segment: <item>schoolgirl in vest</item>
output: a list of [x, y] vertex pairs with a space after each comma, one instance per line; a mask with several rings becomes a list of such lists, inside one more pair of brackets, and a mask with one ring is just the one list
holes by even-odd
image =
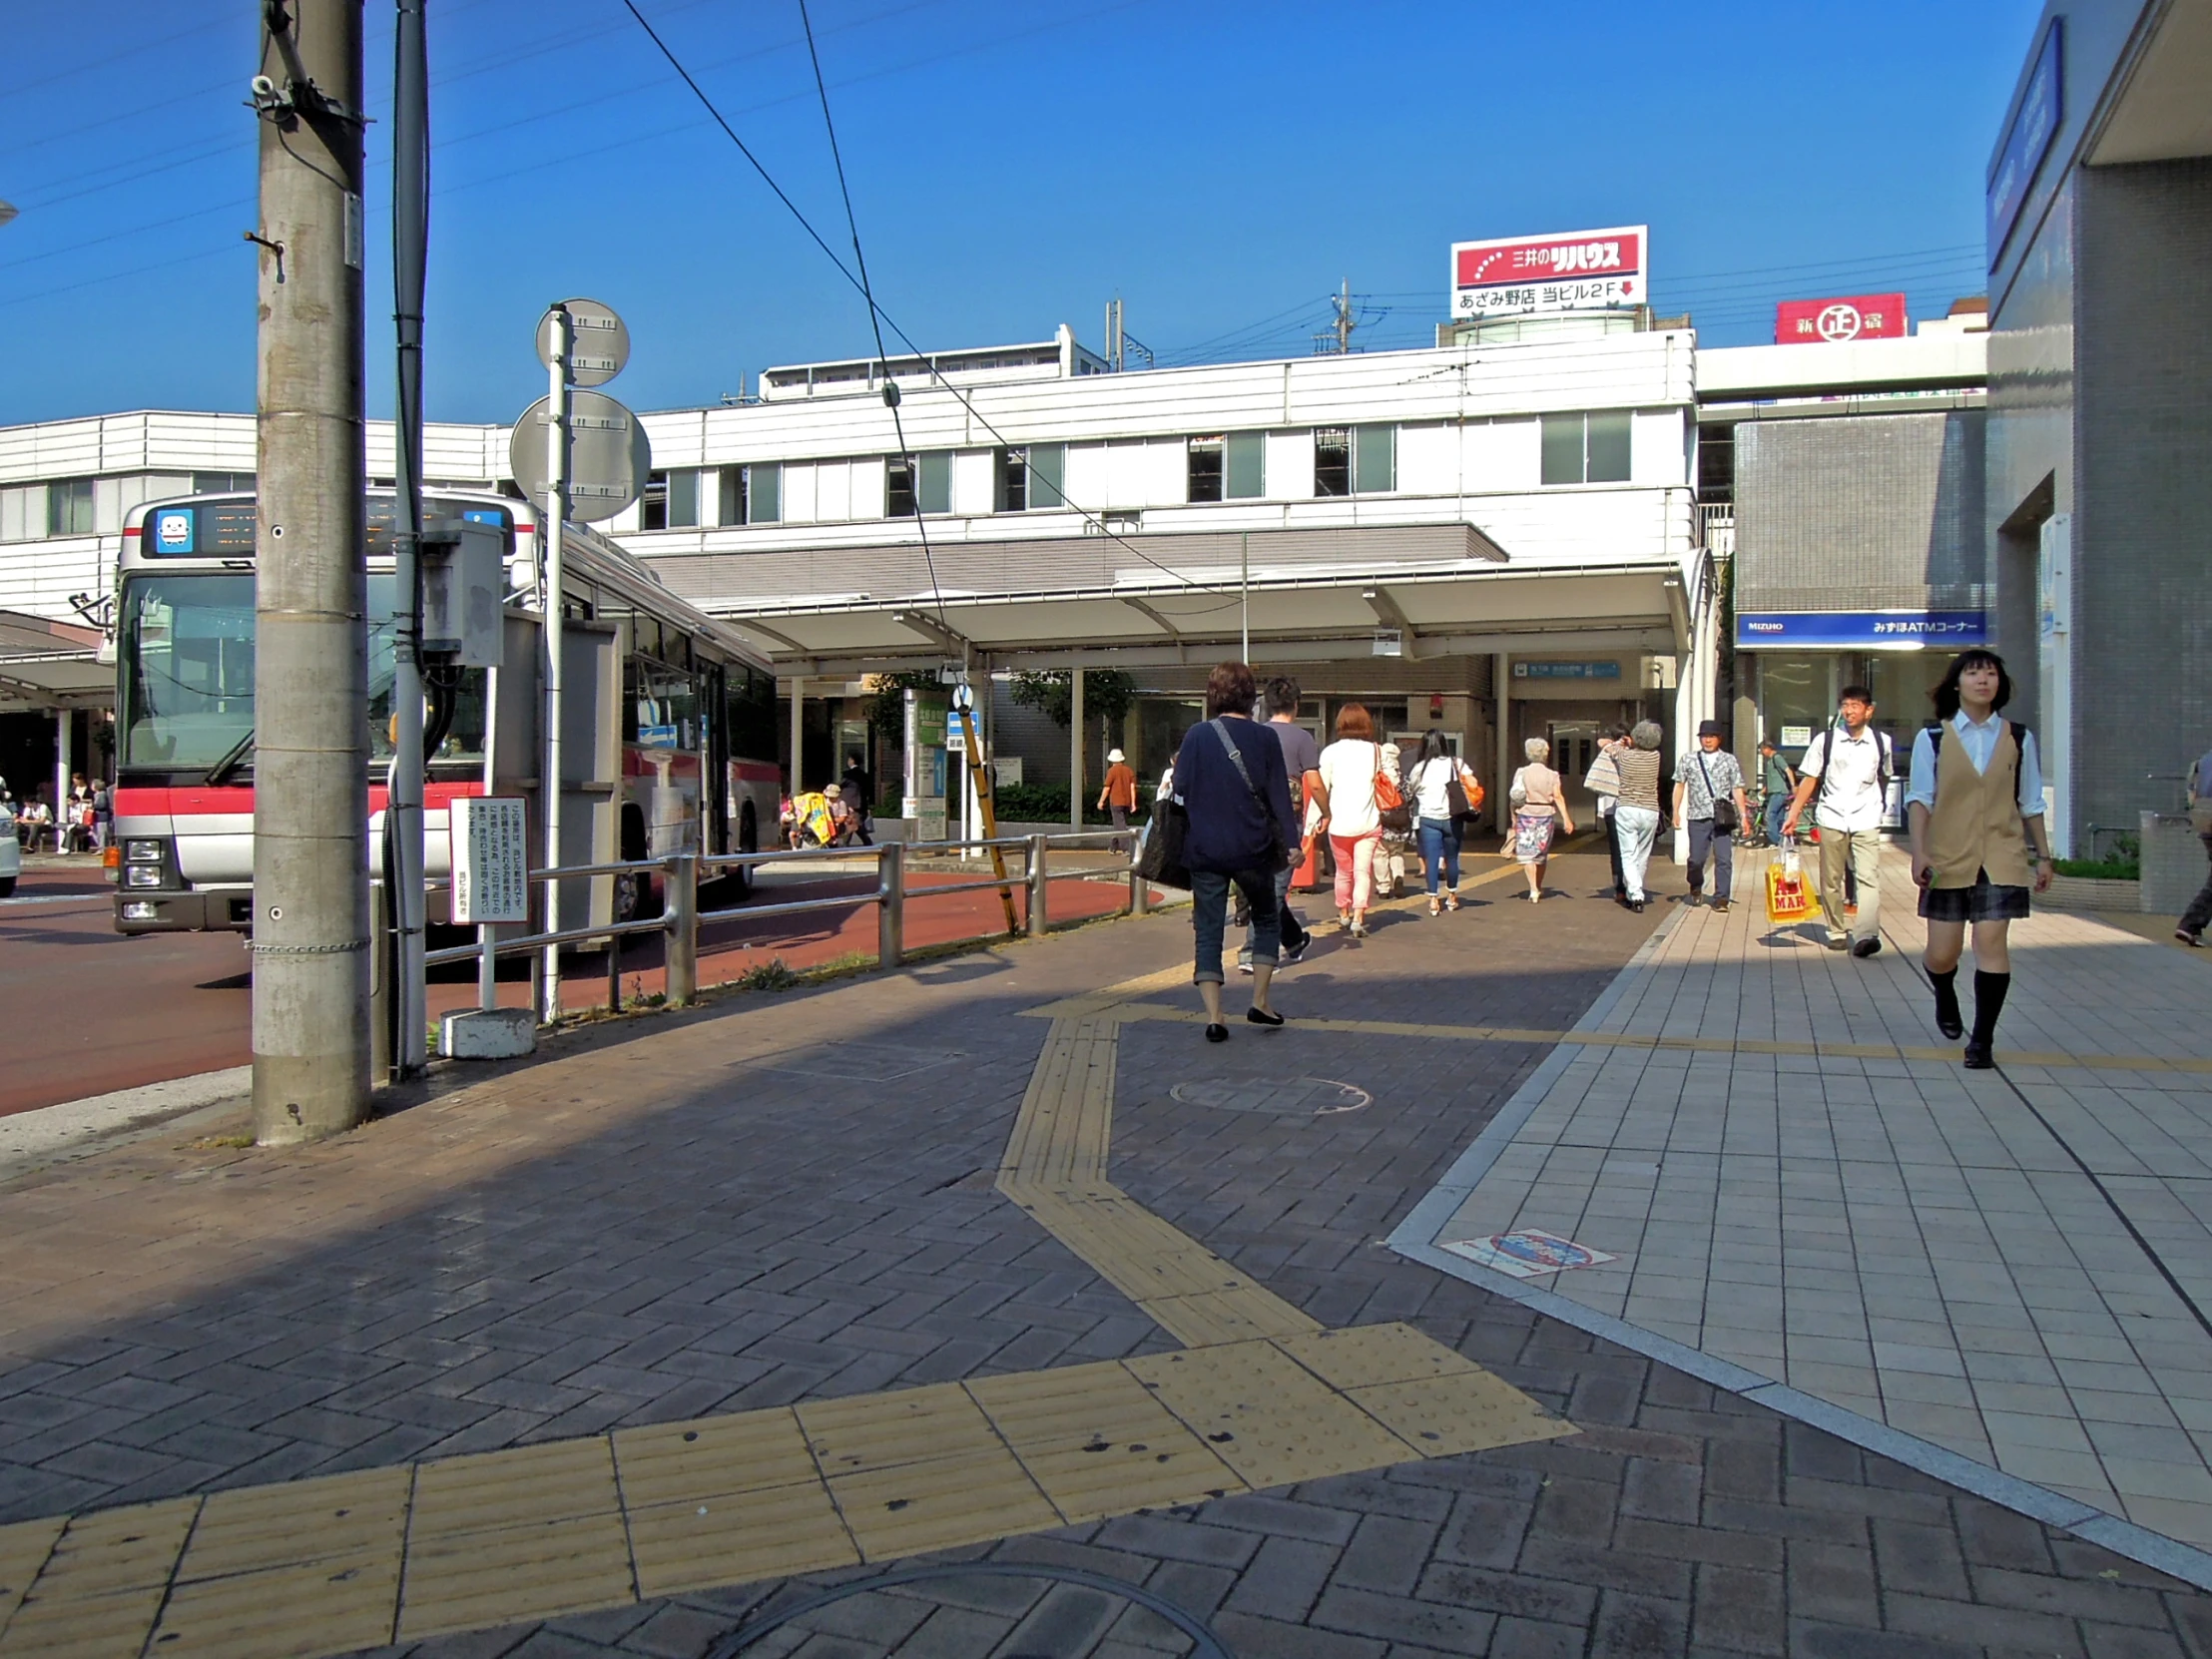
[[1920, 733], [1913, 754], [1909, 806], [1914, 877], [1921, 890], [1919, 913], [1927, 921], [1925, 965], [1936, 994], [1936, 1025], [1949, 1039], [1966, 1034], [1954, 982], [1969, 923], [1976, 962], [1974, 1018], [1963, 1061], [1968, 1069], [1991, 1069], [1993, 1035], [2010, 983], [2008, 924], [2030, 913], [2030, 893], [2047, 891], [2053, 873], [2043, 814], [2043, 782], [2033, 733], [1999, 716], [2013, 688], [1999, 656], [1974, 648], [1959, 655], [1933, 694], [1937, 719]]

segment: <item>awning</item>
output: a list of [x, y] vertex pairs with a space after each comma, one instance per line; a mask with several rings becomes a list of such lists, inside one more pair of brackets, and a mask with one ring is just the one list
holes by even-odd
[[1678, 652], [1679, 570], [1656, 561], [1518, 570], [1480, 530], [1460, 524], [1259, 533], [1190, 535], [1155, 534], [1001, 543], [953, 542], [932, 548], [938, 587], [914, 591], [918, 549], [911, 545], [806, 554], [657, 556], [650, 560], [670, 587], [729, 623], [783, 670], [808, 677], [851, 675], [964, 658], [977, 668], [1175, 664], [1212, 659], [1249, 636], [1255, 662], [1306, 662], [1382, 654], [1417, 658], [1507, 651]]
[[105, 707], [114, 700], [115, 674], [113, 666], [96, 661], [101, 638], [97, 631], [23, 613], [0, 611], [0, 712], [67, 707]]

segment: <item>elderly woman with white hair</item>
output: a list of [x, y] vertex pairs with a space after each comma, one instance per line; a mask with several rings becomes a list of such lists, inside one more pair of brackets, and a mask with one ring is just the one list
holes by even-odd
[[1543, 739], [1528, 739], [1523, 747], [1527, 763], [1512, 776], [1508, 797], [1514, 810], [1512, 843], [1513, 855], [1526, 871], [1528, 882], [1527, 900], [1540, 902], [1546, 865], [1554, 834], [1561, 829], [1571, 835], [1575, 828], [1564, 799], [1562, 778], [1549, 767], [1550, 745]]
[[1629, 741], [1612, 752], [1621, 785], [1613, 816], [1616, 825], [1628, 907], [1641, 913], [1647, 900], [1645, 877], [1661, 818], [1660, 802], [1662, 726], [1648, 719], [1633, 727]]

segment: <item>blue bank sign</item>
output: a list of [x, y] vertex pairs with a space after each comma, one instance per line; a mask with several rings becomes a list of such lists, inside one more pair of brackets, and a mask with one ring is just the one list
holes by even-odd
[[1923, 611], [1909, 612], [1738, 613], [1736, 641], [1739, 648], [1958, 649], [1987, 643], [1986, 614], [1981, 611]]

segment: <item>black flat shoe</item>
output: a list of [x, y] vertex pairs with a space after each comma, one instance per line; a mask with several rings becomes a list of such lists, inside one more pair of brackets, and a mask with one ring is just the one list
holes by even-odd
[[1246, 1017], [1249, 1023], [1260, 1026], [1279, 1027], [1285, 1023], [1285, 1016], [1277, 1012], [1265, 1011], [1255, 1006], [1248, 1008]]
[[1995, 1069], [1990, 1045], [1968, 1042], [1964, 1048], [1963, 1062], [1965, 1069], [1982, 1070]]
[[1226, 1024], [1216, 1023], [1209, 1023], [1206, 1027], [1206, 1037], [1209, 1042], [1217, 1043], [1226, 1042], [1229, 1036], [1229, 1031]]

